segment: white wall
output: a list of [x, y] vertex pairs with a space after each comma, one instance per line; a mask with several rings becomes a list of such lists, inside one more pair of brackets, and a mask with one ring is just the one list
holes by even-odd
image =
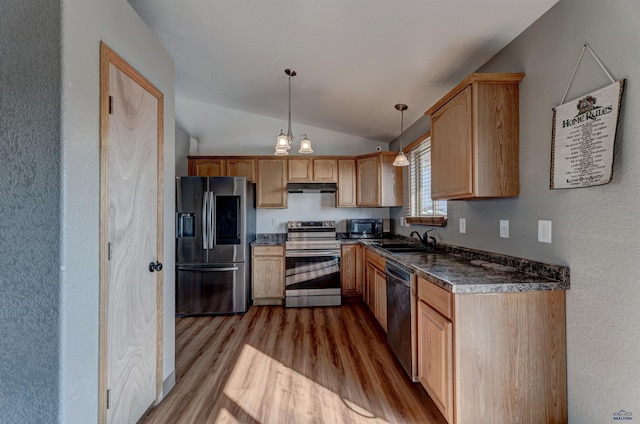
[[184, 176], [188, 175], [188, 163], [185, 158], [189, 153], [189, 143], [190, 138], [188, 134], [176, 126], [175, 133], [175, 172], [176, 176]]
[[[61, 326], [60, 411], [59, 422], [68, 424], [96, 422], [98, 413], [98, 385], [99, 235], [99, 174], [100, 166], [99, 143], [99, 42], [104, 41], [164, 93], [164, 124], [165, 144], [164, 148], [165, 214], [164, 230], [165, 270], [174, 269], [174, 219], [174, 121], [174, 71], [173, 60], [125, 0], [64, 0], [62, 8], [62, 158], [61, 282]], [[165, 286], [164, 343], [164, 379], [174, 371], [174, 275], [167, 271], [164, 275]]]
[[[287, 130], [287, 121], [239, 111], [181, 97], [176, 97], [176, 119], [178, 126], [191, 136], [198, 140], [198, 155], [270, 155], [274, 154], [275, 140], [281, 129]], [[388, 150], [388, 144], [324, 129], [297, 124], [292, 122], [292, 132], [297, 136], [306, 133], [311, 141], [315, 155], [354, 155], [374, 152], [378, 146], [384, 151]], [[293, 145], [297, 152], [299, 143]]]
[[[613, 413], [622, 409], [632, 412], [636, 419], [640, 414], [640, 287], [638, 280], [640, 269], [640, 133], [640, 91], [637, 85], [640, 80], [640, 3], [635, 0], [604, 2], [593, 0], [562, 0], [479, 70], [483, 72], [526, 72], [520, 86], [520, 197], [511, 199], [449, 202], [449, 227], [436, 230], [441, 240], [448, 243], [566, 265], [571, 270], [571, 288], [567, 293], [567, 329], [569, 418], [571, 423], [613, 423]], [[611, 183], [603, 186], [566, 190], [549, 190], [552, 110], [561, 100], [584, 42], [589, 44], [616, 79], [627, 78], [615, 152], [614, 176]], [[590, 54], [586, 53], [567, 98], [572, 99], [610, 83]], [[537, 243], [536, 232], [538, 219], [553, 220], [552, 244]], [[500, 239], [498, 227], [500, 218], [510, 220], [510, 239]], [[458, 218], [467, 218], [467, 234], [458, 233]], [[417, 227], [400, 229], [405, 234]]]
[[288, 209], [257, 209], [257, 233], [286, 233], [286, 221], [299, 220], [336, 220], [337, 232], [346, 232], [346, 220], [356, 218], [389, 218], [389, 208], [335, 208], [335, 193], [290, 193], [288, 199]]

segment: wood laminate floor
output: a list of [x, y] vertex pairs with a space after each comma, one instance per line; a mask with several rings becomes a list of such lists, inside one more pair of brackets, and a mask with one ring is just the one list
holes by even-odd
[[335, 307], [313, 308], [253, 307], [244, 315], [176, 319], [176, 386], [158, 406], [147, 412], [140, 423], [250, 423], [410, 423], [447, 424], [420, 384], [410, 382], [386, 343], [386, 337], [364, 304], [356, 303]]

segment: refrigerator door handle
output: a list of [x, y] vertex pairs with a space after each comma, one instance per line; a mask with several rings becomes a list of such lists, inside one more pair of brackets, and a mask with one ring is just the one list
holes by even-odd
[[178, 265], [177, 270], [182, 271], [187, 271], [208, 272], [217, 272], [236, 271], [239, 269], [237, 266], [233, 267], [228, 267], [206, 268], [201, 268], [185, 267], [179, 266]]
[[208, 249], [207, 226], [207, 218], [208, 214], [207, 210], [208, 196], [208, 192], [204, 192], [204, 195], [202, 207], [202, 241], [203, 249], [206, 250]]
[[209, 232], [208, 236], [209, 244], [209, 249], [214, 249], [214, 243], [215, 239], [214, 238], [215, 229], [214, 222], [214, 196], [215, 198], [214, 192], [209, 192], [209, 219], [208, 217], [209, 225]]

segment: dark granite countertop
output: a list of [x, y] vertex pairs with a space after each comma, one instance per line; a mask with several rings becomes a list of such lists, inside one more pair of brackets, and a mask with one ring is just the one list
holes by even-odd
[[281, 246], [285, 244], [286, 238], [286, 233], [263, 233], [257, 235], [257, 239], [250, 243], [251, 246]]
[[[375, 245], [381, 240], [369, 239], [351, 239], [340, 237], [341, 244], [362, 244], [386, 259], [395, 262], [436, 285], [454, 293], [487, 293], [553, 290], [569, 290], [569, 267], [544, 263], [516, 257], [443, 244], [439, 244], [436, 252], [416, 253], [391, 253]], [[257, 239], [250, 244], [253, 246], [283, 246], [286, 241], [286, 233], [264, 233], [258, 235]], [[411, 239], [399, 237], [397, 241], [411, 242]]]
[[440, 245], [435, 253], [391, 253], [377, 246], [371, 241], [360, 242], [381, 256], [409, 269], [419, 276], [448, 291], [459, 294], [466, 293], [488, 293], [534, 291], [547, 290], [569, 290], [569, 267], [549, 264], [503, 255], [446, 245]]

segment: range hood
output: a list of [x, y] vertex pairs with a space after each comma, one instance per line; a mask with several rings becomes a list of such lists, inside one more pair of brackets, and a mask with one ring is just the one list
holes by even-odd
[[307, 183], [289, 183], [287, 186], [287, 191], [290, 193], [335, 193], [337, 190], [337, 183], [317, 183], [309, 182]]

